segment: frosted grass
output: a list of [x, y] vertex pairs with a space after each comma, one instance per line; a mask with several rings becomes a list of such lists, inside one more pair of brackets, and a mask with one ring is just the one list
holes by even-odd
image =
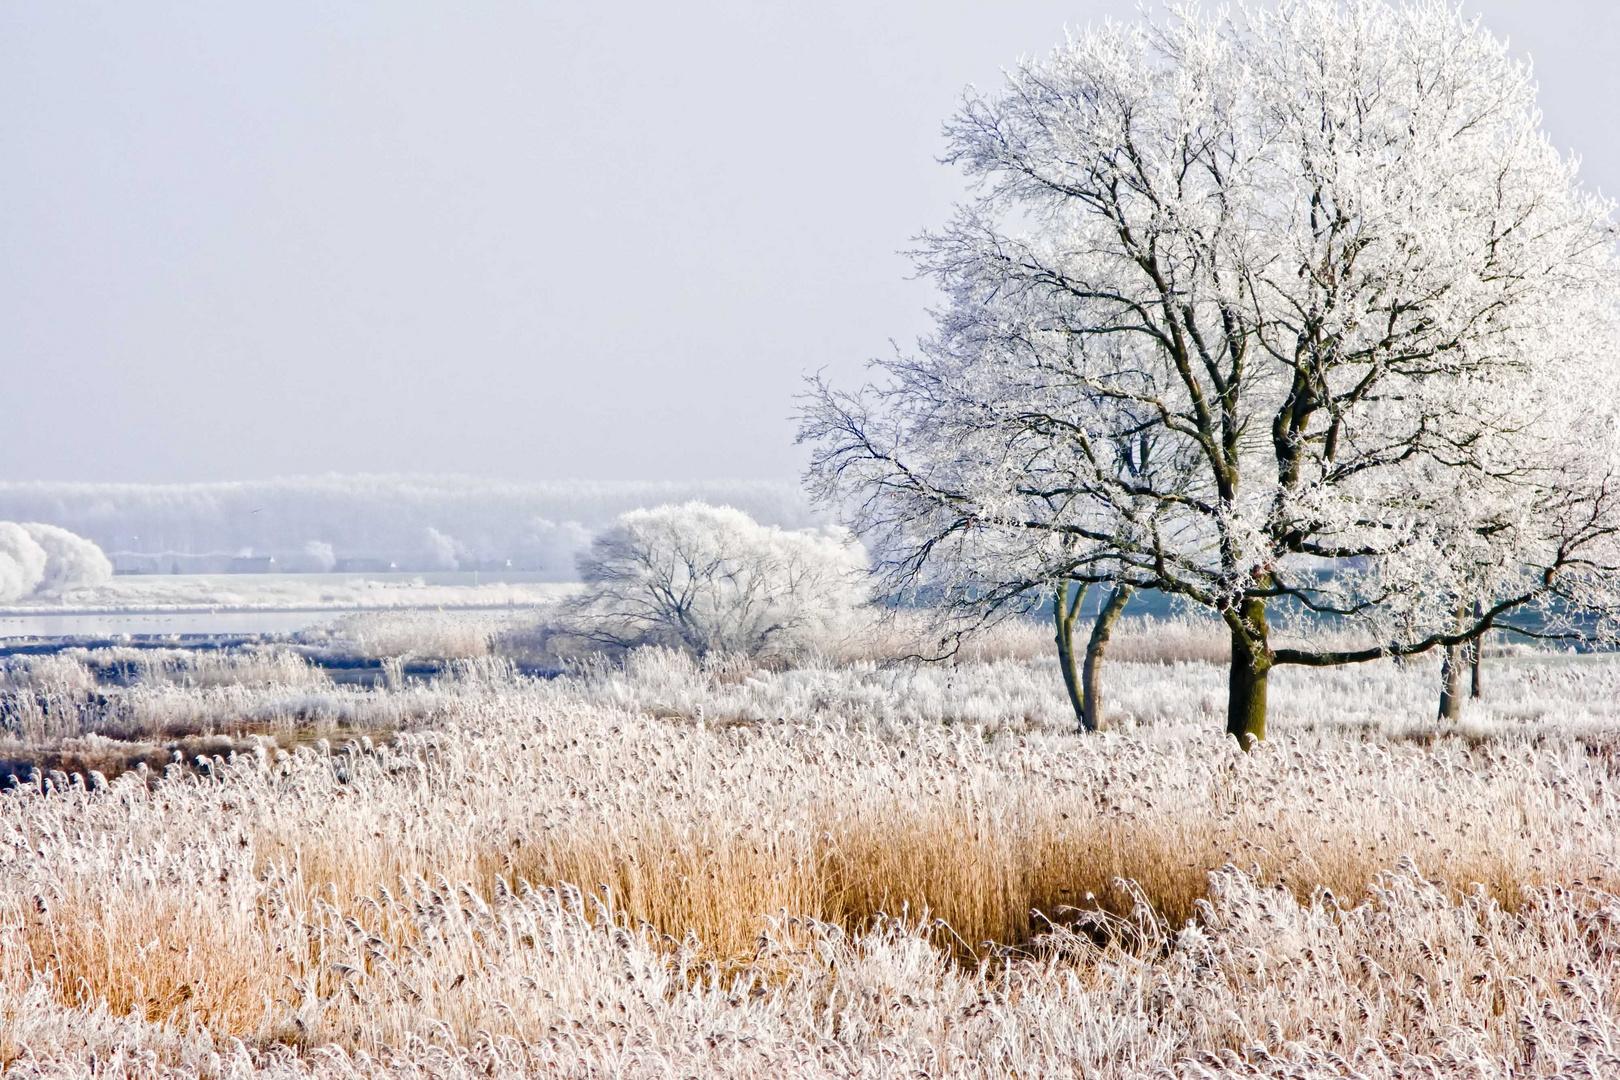
[[[1435, 725], [1433, 665], [1379, 665], [1276, 679], [1274, 740], [1245, 756], [1220, 732], [1221, 668], [1200, 660], [1110, 664], [1116, 732], [1078, 738], [1051, 663], [1018, 655], [1038, 640], [1032, 627], [986, 643], [983, 657], [933, 667], [871, 660], [776, 670], [652, 651], [553, 681], [521, 679], [501, 656], [465, 657], [441, 678], [363, 692], [327, 688], [296, 654], [150, 658], [132, 689], [173, 717], [330, 694], [405, 712], [389, 740], [336, 729], [290, 744], [252, 733], [225, 749], [114, 776], [43, 771], [0, 800], [0, 1052], [11, 1067], [42, 1074], [527, 1075], [596, 1076], [1204, 1076], [1605, 1075], [1620, 1065], [1620, 899], [1616, 898], [1615, 663], [1607, 658], [1498, 658], [1487, 668], [1488, 699], [1455, 731]], [[5, 693], [95, 694], [94, 657], [84, 653], [8, 666]]]

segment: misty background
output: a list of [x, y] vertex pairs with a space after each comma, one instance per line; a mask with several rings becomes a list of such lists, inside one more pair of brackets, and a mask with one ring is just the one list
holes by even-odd
[[[919, 230], [940, 224], [963, 189], [955, 170], [937, 163], [940, 126], [968, 82], [989, 88], [1020, 54], [1047, 52], [1071, 25], [1133, 16], [1133, 4], [1113, 0], [853, 3], [288, 3], [258, 5], [0, 3], [0, 517], [62, 524], [120, 555], [255, 553], [325, 562], [350, 556], [472, 566], [511, 558], [550, 567], [617, 511], [668, 497], [730, 501], [774, 524], [805, 524], [791, 400], [807, 371], [857, 381], [864, 360], [925, 330], [930, 291], [898, 253]], [[1620, 191], [1620, 156], [1611, 116], [1620, 92], [1617, 7], [1566, 0], [1482, 0], [1470, 8], [1536, 64], [1547, 125], [1558, 147], [1582, 154], [1587, 184]]]
[[639, 507], [695, 500], [742, 509], [761, 522], [794, 530], [821, 524], [801, 489], [793, 482], [743, 481], [693, 483], [585, 481], [522, 482], [455, 477], [332, 474], [318, 477], [165, 485], [41, 482], [0, 483], [0, 520], [45, 521], [97, 543], [119, 572], [133, 573], [473, 571], [516, 571], [559, 582], [575, 578], [575, 556], [589, 546], [591, 537], [620, 514]]

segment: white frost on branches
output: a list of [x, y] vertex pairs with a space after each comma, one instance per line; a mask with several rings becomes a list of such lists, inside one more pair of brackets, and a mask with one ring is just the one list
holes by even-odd
[[32, 596], [56, 596], [70, 590], [103, 584], [112, 577], [112, 566], [98, 546], [65, 529], [41, 523], [0, 522], [0, 603]]
[[1610, 205], [1587, 193], [1542, 131], [1528, 69], [1450, 0], [1415, 0], [1396, 9], [1377, 0], [1283, 0], [1274, 10], [1174, 8], [1168, 22], [1093, 29], [1010, 72], [1001, 94], [969, 94], [947, 128], [949, 154], [979, 190], [943, 231], [922, 237], [915, 260], [948, 297], [919, 353], [876, 364], [885, 380], [852, 396], [815, 383], [801, 436], [817, 447], [810, 478], [819, 497], [846, 507], [891, 586], [938, 587], [975, 621], [1044, 594], [1057, 579], [1120, 581], [1180, 596], [1221, 613], [1257, 667], [1366, 658], [1268, 647], [1262, 605], [1281, 598], [1359, 627], [1373, 654], [1428, 649], [1535, 603], [1566, 615], [1614, 612], [1620, 491], [1614, 242]]
[[579, 571], [587, 589], [567, 608], [562, 628], [567, 635], [614, 649], [656, 644], [702, 655], [721, 653], [755, 656], [779, 656], [803, 653], [842, 634], [867, 597], [864, 551], [842, 530], [788, 530], [759, 524], [741, 510], [693, 502], [628, 512], [595, 539], [579, 560]]

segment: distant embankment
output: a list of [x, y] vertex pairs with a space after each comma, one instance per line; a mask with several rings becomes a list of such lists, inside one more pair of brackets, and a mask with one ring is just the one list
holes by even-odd
[[695, 499], [734, 506], [767, 523], [795, 529], [818, 523], [808, 501], [795, 483], [770, 481], [658, 482], [509, 482], [452, 476], [332, 475], [254, 481], [155, 485], [51, 482], [0, 482], [0, 519], [43, 522], [61, 526], [97, 542], [121, 572], [216, 572], [231, 569], [233, 560], [254, 557], [256, 571], [519, 569], [566, 581], [574, 576], [574, 556], [597, 530], [627, 509]]

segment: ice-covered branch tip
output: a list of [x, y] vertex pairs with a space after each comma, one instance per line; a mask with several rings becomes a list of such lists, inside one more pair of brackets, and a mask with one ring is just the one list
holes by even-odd
[[110, 562], [97, 545], [65, 529], [47, 524], [0, 522], [0, 602], [8, 602], [32, 596], [57, 596], [70, 590], [103, 584], [111, 578], [113, 570]]

